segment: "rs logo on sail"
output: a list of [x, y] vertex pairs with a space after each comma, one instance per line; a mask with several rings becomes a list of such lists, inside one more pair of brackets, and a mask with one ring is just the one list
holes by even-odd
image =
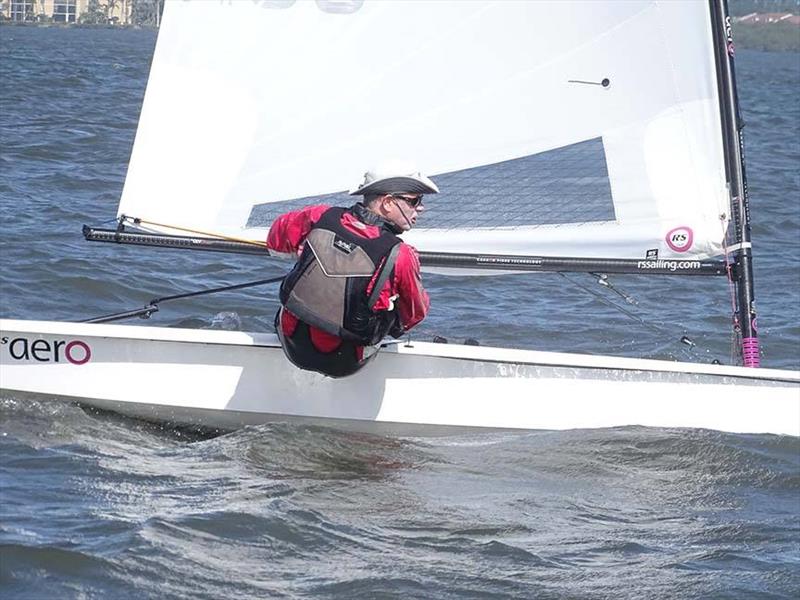
[[676, 252], [680, 253], [688, 251], [692, 247], [693, 241], [693, 232], [691, 228], [684, 226], [673, 229], [667, 233], [665, 240], [670, 249]]
[[85, 342], [78, 340], [67, 341], [63, 340], [56, 340], [50, 341], [43, 339], [30, 340], [24, 337], [10, 338], [6, 336], [0, 338], [0, 345], [7, 348], [10, 357], [15, 360], [25, 361], [34, 360], [40, 362], [52, 362], [56, 363], [66, 361], [75, 365], [82, 365], [88, 362], [92, 355], [90, 346]]

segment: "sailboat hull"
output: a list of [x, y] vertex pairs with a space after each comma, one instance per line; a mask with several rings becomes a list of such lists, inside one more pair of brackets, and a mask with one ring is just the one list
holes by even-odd
[[391, 431], [421, 434], [448, 428], [544, 429], [598, 428], [630, 425], [707, 428], [735, 432], [800, 435], [800, 372], [772, 370], [417, 342], [387, 345], [369, 366], [354, 376], [338, 380], [299, 370], [287, 362], [273, 334], [34, 321], [0, 320], [0, 388], [4, 397], [62, 399], [151, 420], [229, 428], [271, 421], [296, 420], [366, 431]]

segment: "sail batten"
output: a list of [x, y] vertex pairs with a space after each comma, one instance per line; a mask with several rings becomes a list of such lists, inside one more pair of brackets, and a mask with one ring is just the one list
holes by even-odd
[[704, 259], [721, 256], [729, 211], [709, 7], [704, 3], [667, 0], [606, 0], [599, 2], [483, 1], [401, 2], [368, 0], [348, 4], [348, 11], [331, 12], [336, 3], [167, 2], [119, 213], [148, 221], [235, 237], [262, 235], [276, 214], [310, 203], [346, 204], [354, 200], [345, 193], [369, 167], [386, 157], [411, 158], [439, 182], [442, 193], [430, 199], [417, 229], [405, 237], [423, 252], [593, 257], [615, 259]]

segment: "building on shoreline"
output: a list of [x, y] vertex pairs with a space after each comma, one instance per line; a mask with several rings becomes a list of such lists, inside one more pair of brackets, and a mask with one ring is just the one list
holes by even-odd
[[0, 21], [19, 23], [48, 23], [110, 25], [158, 25], [164, 0], [0, 0]]

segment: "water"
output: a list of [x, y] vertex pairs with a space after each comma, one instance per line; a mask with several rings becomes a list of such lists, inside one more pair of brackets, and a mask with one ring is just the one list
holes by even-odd
[[[89, 414], [69, 404], [45, 404], [0, 398], [0, 594], [4, 598], [721, 598], [793, 598], [800, 585], [800, 440], [785, 437], [634, 428], [593, 431], [487, 434], [427, 439], [370, 436], [282, 424], [250, 428], [216, 437], [165, 429], [107, 414]], [[143, 305], [149, 298], [273, 276], [283, 267], [255, 258], [84, 243], [79, 226], [112, 220], [123, 183], [156, 34], [150, 31], [72, 30], [1, 27], [0, 62], [0, 316], [76, 320]], [[482, 278], [425, 277], [434, 307], [418, 336], [442, 335], [457, 343], [471, 336], [485, 344], [700, 361], [730, 361], [730, 296], [724, 280], [613, 278], [611, 283], [638, 303], [631, 304], [585, 275]], [[800, 369], [800, 55], [742, 52], [737, 60], [740, 94], [746, 121], [748, 172], [753, 210], [756, 293], [765, 367]], [[162, 305], [153, 325], [268, 330], [275, 305], [274, 291], [253, 290]], [[609, 301], [624, 306], [636, 320], [611, 307]], [[685, 334], [697, 343], [693, 349], [679, 341]]]

